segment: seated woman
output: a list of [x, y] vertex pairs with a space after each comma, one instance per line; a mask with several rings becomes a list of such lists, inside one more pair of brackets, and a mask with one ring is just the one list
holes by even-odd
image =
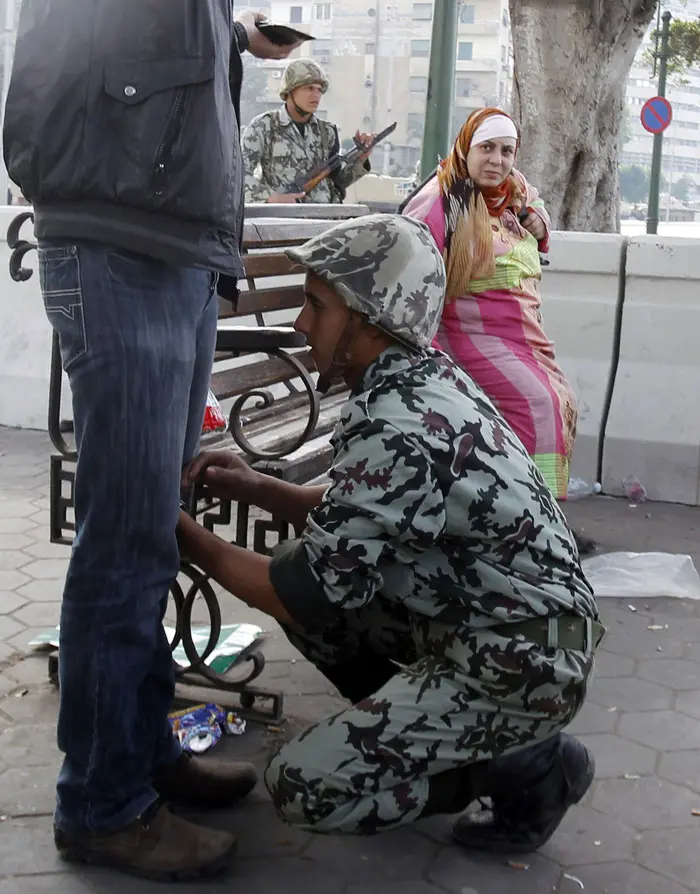
[[[549, 217], [536, 191], [514, 167], [520, 140], [513, 119], [498, 109], [486, 108], [473, 112], [463, 127], [449, 156], [442, 162], [435, 175], [407, 202], [403, 214], [426, 222], [445, 259], [448, 274], [447, 301], [436, 341], [481, 387], [520, 438], [557, 500], [566, 500], [570, 464], [577, 419], [576, 399], [569, 383], [555, 360], [554, 346], [543, 331], [539, 287], [541, 276], [540, 252], [549, 251]], [[593, 542], [577, 538], [581, 551], [593, 549]]]

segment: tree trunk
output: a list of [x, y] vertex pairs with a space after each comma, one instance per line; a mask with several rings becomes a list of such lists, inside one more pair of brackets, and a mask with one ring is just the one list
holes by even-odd
[[601, 232], [619, 231], [618, 147], [629, 69], [656, 7], [656, 0], [510, 0], [515, 65], [513, 111], [523, 137], [517, 165], [529, 180], [541, 191], [556, 229]]

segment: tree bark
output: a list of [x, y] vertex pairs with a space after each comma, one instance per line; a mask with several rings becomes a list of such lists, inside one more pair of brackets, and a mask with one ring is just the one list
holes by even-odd
[[556, 229], [601, 232], [618, 232], [619, 224], [618, 144], [624, 108], [627, 80], [634, 57], [655, 10], [656, 0], [510, 0], [515, 62], [513, 112], [522, 136], [518, 165], [528, 179], [541, 191]]

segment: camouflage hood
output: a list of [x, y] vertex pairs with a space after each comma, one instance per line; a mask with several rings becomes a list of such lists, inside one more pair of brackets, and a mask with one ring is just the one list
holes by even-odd
[[310, 59], [296, 59], [289, 63], [284, 73], [280, 89], [280, 96], [285, 102], [290, 92], [300, 87], [315, 84], [321, 84], [323, 94], [327, 91], [329, 84], [327, 77], [322, 68], [314, 61]]
[[444, 303], [446, 276], [443, 260], [426, 225], [413, 219], [391, 214], [376, 214], [342, 222], [297, 248], [289, 248], [286, 253], [289, 257], [325, 280], [338, 294], [349, 308], [366, 316], [370, 322], [407, 346], [422, 349], [429, 346], [434, 339], [441, 317]]

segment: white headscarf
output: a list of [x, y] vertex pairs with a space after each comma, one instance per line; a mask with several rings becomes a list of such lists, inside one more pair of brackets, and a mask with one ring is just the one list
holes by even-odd
[[517, 142], [518, 136], [517, 129], [513, 121], [507, 115], [491, 115], [478, 127], [471, 142], [471, 146], [475, 146], [488, 141], [496, 139], [512, 139]]

